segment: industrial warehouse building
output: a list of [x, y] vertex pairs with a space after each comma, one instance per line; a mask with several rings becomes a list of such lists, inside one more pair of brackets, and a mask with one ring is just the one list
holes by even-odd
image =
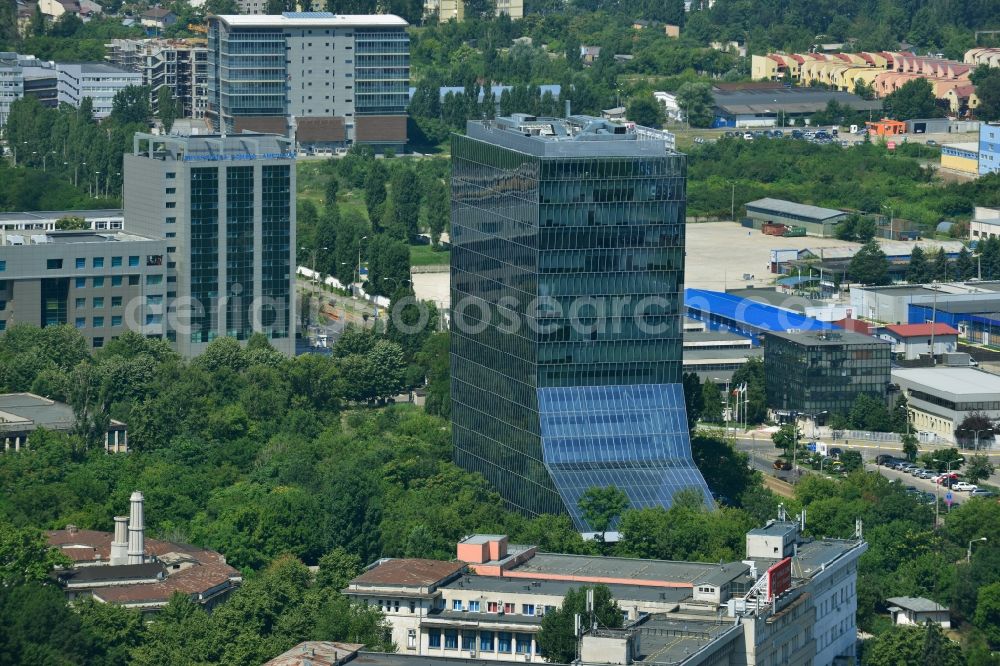
[[792, 227], [805, 227], [808, 236], [831, 237], [835, 235], [835, 228], [838, 223], [848, 218], [849, 213], [843, 211], [802, 204], [773, 198], [763, 198], [745, 204], [747, 215], [753, 223], [753, 228], [760, 230], [765, 223], [783, 224]]
[[807, 125], [812, 115], [825, 110], [830, 101], [856, 111], [881, 112], [881, 104], [876, 101], [866, 100], [852, 93], [803, 88], [768, 87], [764, 88], [723, 89], [715, 88], [712, 92], [716, 109], [715, 127], [755, 128], [772, 127], [792, 125], [801, 126]]
[[[931, 432], [950, 442], [955, 442], [955, 429], [970, 413], [979, 412], [992, 421], [1000, 418], [1000, 377], [974, 368], [937, 366], [930, 368], [899, 368], [891, 370], [892, 382], [898, 385], [906, 398], [910, 421], [920, 432]], [[987, 441], [980, 441], [979, 446], [992, 445], [992, 437]], [[983, 440], [990, 436], [984, 433]]]

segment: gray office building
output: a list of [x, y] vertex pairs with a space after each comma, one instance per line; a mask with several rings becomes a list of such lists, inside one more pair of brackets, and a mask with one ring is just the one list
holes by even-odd
[[280, 136], [245, 133], [228, 136], [160, 136], [140, 133], [135, 135], [133, 153], [124, 157], [125, 189], [125, 215], [129, 231], [165, 239], [167, 316], [166, 335], [184, 357], [196, 356], [212, 340], [223, 335], [246, 341], [254, 331], [266, 334], [275, 348], [291, 356], [294, 352], [295, 154], [290, 140]]
[[516, 114], [510, 118], [468, 122], [466, 136], [454, 136], [452, 148], [451, 382], [454, 453], [458, 465], [484, 474], [510, 505], [528, 514], [569, 513], [580, 530], [590, 529], [577, 504], [589, 487], [617, 486], [626, 492], [633, 508], [669, 506], [676, 491], [692, 488], [710, 500], [708, 488], [693, 461], [682, 386], [682, 295], [684, 266], [685, 156], [674, 151], [672, 134], [642, 127], [627, 127], [589, 116], [554, 119]]
[[337, 15], [327, 12], [291, 12], [278, 15], [226, 15], [210, 17], [208, 40], [208, 94], [207, 115], [216, 131], [229, 133], [248, 130], [293, 136], [300, 147], [308, 151], [329, 152], [356, 142], [401, 151], [405, 146], [409, 75], [409, 40], [406, 21], [395, 15]]
[[165, 242], [129, 233], [86, 231], [49, 231], [31, 234], [2, 233], [0, 247], [0, 333], [15, 323], [27, 323], [42, 327], [68, 324], [78, 328], [93, 348], [99, 348], [126, 330], [134, 330], [158, 339], [164, 335], [164, 299], [166, 289]]

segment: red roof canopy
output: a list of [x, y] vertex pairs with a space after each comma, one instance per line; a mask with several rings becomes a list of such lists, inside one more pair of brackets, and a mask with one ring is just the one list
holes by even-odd
[[917, 337], [935, 335], [941, 336], [952, 335], [958, 335], [959, 331], [947, 324], [941, 323], [926, 323], [922, 324], [890, 325], [885, 329], [900, 337]]

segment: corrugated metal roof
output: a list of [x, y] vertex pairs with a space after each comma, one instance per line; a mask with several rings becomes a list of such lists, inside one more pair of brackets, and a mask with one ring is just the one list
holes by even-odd
[[785, 213], [814, 219], [818, 223], [835, 217], [844, 216], [848, 214], [842, 211], [777, 199], [771, 198], [764, 198], [744, 204], [748, 211], [752, 208], [764, 212]]
[[685, 290], [685, 306], [738, 322], [751, 327], [767, 331], [824, 330], [832, 329], [834, 325], [788, 310], [719, 292], [690, 288]]

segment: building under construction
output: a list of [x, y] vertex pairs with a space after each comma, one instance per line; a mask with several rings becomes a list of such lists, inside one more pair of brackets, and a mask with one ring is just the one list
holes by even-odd
[[198, 38], [183, 39], [115, 39], [106, 45], [107, 51], [106, 60], [118, 67], [142, 74], [142, 84], [150, 88], [151, 106], [154, 113], [158, 113], [158, 97], [160, 89], [167, 86], [179, 104], [179, 117], [190, 118], [204, 118], [207, 99], [208, 65], [207, 40]]

